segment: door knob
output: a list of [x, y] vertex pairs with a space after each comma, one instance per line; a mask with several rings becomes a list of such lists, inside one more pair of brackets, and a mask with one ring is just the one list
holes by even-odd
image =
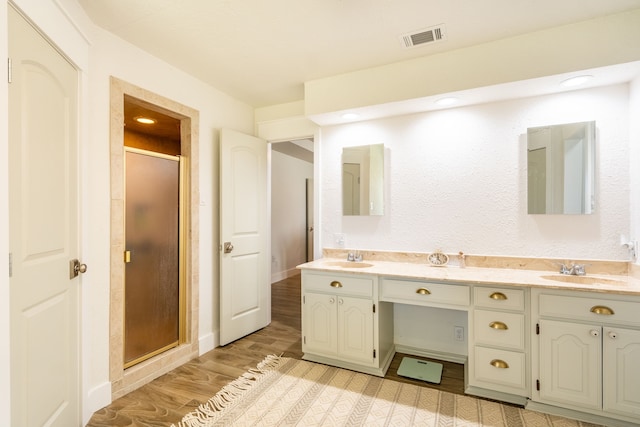
[[233, 251], [234, 247], [231, 242], [224, 242], [224, 252], [225, 254], [230, 253]]
[[81, 264], [79, 260], [78, 259], [74, 259], [70, 261], [70, 279], [72, 279], [76, 277], [81, 273], [85, 273], [87, 270], [87, 265], [85, 264]]

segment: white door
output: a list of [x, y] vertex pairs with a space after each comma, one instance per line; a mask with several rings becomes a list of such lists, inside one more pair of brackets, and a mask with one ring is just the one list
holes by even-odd
[[269, 263], [269, 245], [267, 217], [267, 144], [264, 140], [227, 129], [222, 129], [220, 139], [220, 238], [222, 243], [220, 250], [220, 344], [224, 345], [266, 326], [271, 322], [271, 306]]
[[79, 393], [79, 278], [70, 278], [70, 260], [78, 258], [77, 105], [77, 71], [13, 9], [9, 6], [9, 52], [12, 63], [12, 81], [9, 85], [9, 138], [10, 246], [12, 265], [10, 284], [11, 328], [11, 412], [12, 426], [80, 426]]
[[314, 249], [314, 184], [313, 179], [307, 179], [306, 182], [306, 261], [309, 262], [315, 260]]

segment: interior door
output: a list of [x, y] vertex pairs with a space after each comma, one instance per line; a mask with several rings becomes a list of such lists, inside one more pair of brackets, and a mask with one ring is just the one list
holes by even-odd
[[315, 260], [314, 251], [314, 184], [313, 179], [307, 179], [306, 182], [306, 261], [309, 262]]
[[13, 426], [80, 426], [79, 393], [79, 280], [70, 274], [70, 260], [77, 259], [79, 254], [77, 158], [77, 71], [23, 18], [12, 7], [8, 7], [9, 21], [9, 49], [12, 65], [12, 80], [9, 86], [9, 141], [10, 247], [12, 263], [10, 284], [11, 354], [11, 417]]
[[220, 139], [220, 238], [222, 243], [220, 249], [220, 344], [224, 345], [266, 326], [270, 323], [271, 315], [269, 264], [269, 244], [267, 216], [267, 144], [264, 140], [227, 129], [222, 129]]

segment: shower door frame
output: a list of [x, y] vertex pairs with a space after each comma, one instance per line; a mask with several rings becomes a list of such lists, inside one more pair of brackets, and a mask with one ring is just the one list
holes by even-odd
[[[185, 209], [186, 201], [184, 197], [185, 193], [183, 185], [184, 181], [184, 162], [181, 156], [168, 155], [154, 151], [125, 146], [125, 188], [128, 177], [126, 174], [127, 170], [126, 164], [127, 162], [126, 153], [133, 153], [176, 162], [178, 163], [178, 189], [179, 195], [178, 220], [178, 263], [178, 323], [177, 340], [174, 342], [150, 352], [128, 362], [125, 359], [124, 368], [127, 369], [168, 350], [176, 347], [185, 342], [186, 325], [186, 320], [185, 315], [186, 311], [185, 298], [185, 279], [184, 275], [185, 267], [184, 263], [185, 235], [184, 219], [186, 214]], [[125, 253], [125, 263], [129, 263], [132, 258], [128, 248]], [[125, 217], [125, 245], [127, 241], [126, 236], [127, 226]], [[125, 209], [127, 204], [127, 196], [125, 191]], [[125, 332], [127, 319], [125, 315]], [[125, 288], [126, 286], [126, 273], [125, 275]], [[126, 349], [126, 339], [125, 341], [125, 351]]]

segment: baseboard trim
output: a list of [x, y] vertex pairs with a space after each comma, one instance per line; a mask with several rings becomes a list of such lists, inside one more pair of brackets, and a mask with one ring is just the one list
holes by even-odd
[[272, 284], [277, 282], [300, 274], [300, 270], [294, 267], [294, 268], [288, 270], [272, 273], [271, 278], [271, 282]]
[[312, 354], [304, 353], [302, 359], [308, 361], [332, 366], [345, 369], [364, 373], [380, 377], [384, 377], [386, 372], [385, 368], [381, 368], [369, 367], [353, 363], [338, 360], [327, 357]]
[[398, 353], [402, 353], [411, 355], [424, 357], [433, 359], [446, 361], [454, 363], [465, 364], [467, 360], [467, 356], [444, 352], [434, 351], [429, 351], [424, 349], [403, 345], [395, 344], [395, 351]]
[[599, 425], [603, 425], [611, 427], [638, 427], [638, 419], [634, 422], [588, 413], [575, 410], [562, 408], [538, 402], [529, 401], [525, 407], [526, 409], [549, 414], [561, 416]]
[[465, 390], [465, 394], [481, 397], [493, 400], [515, 404], [524, 407], [528, 401], [527, 397], [520, 396], [508, 393], [500, 392], [481, 388], [473, 386], [466, 386]]
[[106, 381], [88, 391], [87, 395], [83, 402], [83, 425], [86, 425], [96, 411], [105, 407], [112, 403], [112, 390], [110, 381]]
[[216, 335], [212, 332], [211, 332], [199, 338], [199, 356], [200, 356], [209, 351], [214, 349], [216, 347], [215, 342], [216, 344]]

